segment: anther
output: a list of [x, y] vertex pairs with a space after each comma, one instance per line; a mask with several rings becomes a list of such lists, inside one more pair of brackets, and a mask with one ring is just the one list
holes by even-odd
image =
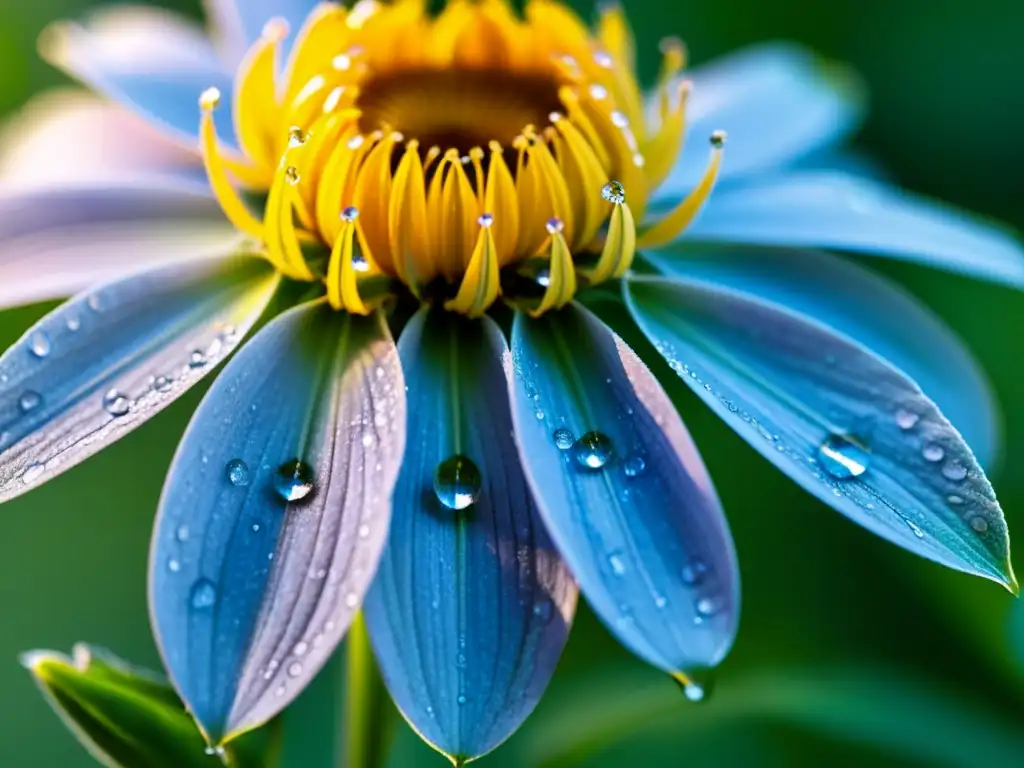
[[199, 107], [205, 111], [214, 111], [219, 105], [222, 97], [219, 89], [215, 87], [210, 87], [202, 92], [199, 98]]

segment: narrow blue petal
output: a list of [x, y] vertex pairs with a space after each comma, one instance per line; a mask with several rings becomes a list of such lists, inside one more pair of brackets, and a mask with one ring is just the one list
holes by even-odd
[[903, 259], [1024, 289], [1024, 246], [1006, 231], [939, 203], [916, 197], [872, 180], [837, 172], [809, 171], [774, 176], [718, 190], [699, 220], [687, 232], [688, 240], [804, 247], [824, 247]]
[[[200, 114], [198, 98], [209, 87], [219, 88], [226, 103], [231, 103], [234, 76], [224, 65], [210, 40], [198, 29], [192, 27], [175, 15], [162, 10], [131, 8], [97, 12], [80, 23], [63, 23], [50, 28], [41, 42], [42, 53], [52, 62], [103, 96], [120, 103], [167, 130], [191, 146], [196, 146]], [[231, 119], [217, 120], [219, 136], [230, 146], [237, 146]]]
[[993, 462], [999, 446], [999, 426], [996, 406], [985, 376], [965, 346], [940, 319], [902, 288], [854, 263], [829, 253], [736, 247], [694, 246], [678, 245], [645, 255], [667, 276], [708, 282], [740, 291], [807, 316], [859, 342], [906, 374], [939, 408], [964, 437], [983, 466]]
[[207, 9], [228, 46], [235, 51], [247, 49], [261, 34], [267, 22], [273, 18], [281, 18], [288, 22], [292, 38], [299, 31], [308, 15], [323, 0], [206, 0]]
[[657, 381], [636, 354], [585, 308], [574, 306], [533, 319], [517, 314], [513, 330], [512, 359], [515, 375], [511, 390], [514, 421], [523, 464], [549, 530], [595, 612], [628, 648], [655, 666], [672, 673], [686, 673], [718, 664], [727, 653], [736, 632], [739, 610], [739, 579], [732, 541], [712, 483], [682, 421]]
[[404, 388], [397, 351], [382, 317], [356, 318], [317, 303], [300, 306], [275, 319], [241, 350], [215, 382], [186, 431], [165, 485], [153, 538], [150, 565], [150, 607], [156, 636], [172, 680], [206, 735], [216, 744], [268, 721], [298, 695], [327, 660], [347, 629], [373, 576], [387, 535], [391, 491], [398, 472], [404, 441]]
[[1005, 520], [989, 481], [962, 437], [913, 381], [859, 344], [806, 317], [729, 288], [678, 278], [634, 278], [626, 284], [626, 297], [636, 321], [682, 379], [758, 451], [815, 496], [873, 532], [913, 552], [953, 568], [986, 577], [1015, 589]]
[[693, 90], [687, 106], [687, 147], [673, 171], [652, 198], [652, 208], [673, 206], [698, 182], [707, 160], [705, 153], [693, 150], [719, 128], [727, 132], [728, 143], [720, 177], [723, 181], [780, 167], [834, 144], [858, 125], [863, 109], [863, 96], [854, 76], [837, 66], [828, 66], [810, 52], [791, 43], [770, 43], [754, 46], [692, 72]]
[[144, 269], [227, 252], [239, 236], [220, 211], [219, 206], [204, 187], [164, 178], [154, 178], [53, 187], [0, 191], [0, 309], [50, 299], [63, 298]]
[[183, 394], [228, 355], [260, 315], [279, 280], [265, 261], [250, 256], [189, 262], [144, 272], [75, 297], [42, 319], [0, 358], [0, 501], [13, 498], [67, 470], [138, 427]]
[[[409, 388], [409, 441], [394, 498], [394, 516], [389, 544], [364, 609], [371, 639], [391, 695], [418, 733], [440, 750], [456, 759], [472, 759], [493, 749], [515, 731], [539, 701], [565, 645], [578, 591], [543, 527], [519, 462], [512, 431], [505, 366], [509, 349], [493, 320], [468, 321], [449, 314], [423, 310], [409, 323], [398, 344]], [[480, 470], [480, 485], [467, 481], [457, 499], [450, 483], [434, 481], [451, 477], [438, 466], [454, 455], [466, 456]]]

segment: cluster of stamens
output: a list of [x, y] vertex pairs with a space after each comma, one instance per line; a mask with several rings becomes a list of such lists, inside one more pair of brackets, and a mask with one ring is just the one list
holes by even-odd
[[[501, 296], [537, 315], [570, 302], [580, 284], [593, 285], [626, 273], [638, 246], [654, 247], [675, 237], [697, 214], [717, 176], [723, 136], [715, 134], [709, 168], [691, 195], [638, 237], [633, 209], [640, 215], [650, 193], [670, 172], [682, 144], [688, 83], [678, 78], [685, 56], [678, 42], [664, 44], [657, 131], [650, 131], [624, 46], [619, 11], [606, 11], [597, 41], [567, 11], [550, 0], [533, 0], [527, 7], [527, 22], [514, 17], [504, 0], [452, 3], [437, 19], [426, 16], [421, 3], [410, 0], [385, 7], [361, 1], [351, 10], [325, 3], [313, 13], [296, 39], [282, 75], [276, 64], [288, 30], [282, 21], [271, 22], [246, 57], [236, 83], [233, 108], [240, 153], [222, 148], [212, 119], [221, 94], [213, 88], [200, 97], [202, 149], [212, 187], [232, 223], [264, 245], [267, 257], [282, 274], [297, 280], [324, 281], [329, 302], [338, 309], [366, 314], [386, 298], [396, 281], [422, 300], [442, 299], [447, 309], [473, 317], [483, 314]], [[235, 187], [267, 193], [260, 219]], [[515, 289], [525, 278], [541, 290], [528, 295]], [[544, 36], [537, 29], [558, 22], [559, 34]]]

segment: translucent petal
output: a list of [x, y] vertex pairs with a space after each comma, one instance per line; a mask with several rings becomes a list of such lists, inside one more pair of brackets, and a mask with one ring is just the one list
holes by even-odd
[[[695, 70], [686, 76], [694, 82], [686, 109], [688, 145], [671, 173], [655, 194], [650, 206], [655, 209], [674, 206], [700, 179], [706, 160], [704, 153], [694, 149], [708, 139], [714, 130], [726, 130], [729, 142], [721, 174], [722, 181], [783, 166], [837, 142], [858, 125], [864, 107], [860, 86], [849, 71], [816, 59], [813, 53], [790, 43], [769, 43], [757, 45]], [[656, 96], [651, 108], [656, 109]]]
[[[495, 323], [486, 316], [475, 322], [438, 311], [431, 315], [424, 309], [406, 328], [398, 344], [409, 386], [410, 439], [396, 492], [391, 537], [365, 608], [373, 645], [392, 697], [420, 735], [444, 752], [461, 760], [477, 757], [503, 742], [532, 711], [546, 687], [567, 638], [576, 603], [577, 589], [543, 527], [521, 468], [513, 437], [505, 371], [506, 341]], [[474, 465], [444, 463], [459, 454]]]
[[549, 530], [595, 612], [630, 650], [661, 669], [678, 674], [716, 665], [726, 655], [736, 632], [739, 609], [739, 576], [731, 538], [711, 481], [682, 421], [657, 381], [636, 354], [585, 308], [573, 305], [535, 319], [516, 316], [512, 342], [513, 380], [510, 389], [516, 434], [524, 467]]
[[681, 244], [647, 255], [665, 275], [705, 281], [744, 292], [810, 317], [854, 339], [895, 366], [915, 382], [957, 428], [983, 465], [989, 465], [996, 456], [999, 442], [999, 423], [996, 405], [986, 377], [961, 340], [939, 318], [898, 285], [847, 260], [825, 252], [794, 251], [736, 246], [692, 246]]
[[697, 281], [636, 278], [627, 283], [627, 299], [636, 321], [682, 379], [760, 453], [815, 496], [875, 533], [911, 551], [951, 567], [995, 580], [1015, 590], [1006, 524], [992, 488], [965, 441], [914, 382], [870, 351], [824, 325], [748, 294]]
[[215, 201], [203, 187], [157, 178], [149, 178], [30, 189], [0, 190], [0, 309], [66, 296], [151, 267], [210, 257], [228, 252], [239, 236], [223, 217]]
[[404, 388], [397, 351], [382, 317], [351, 317], [320, 302], [300, 306], [273, 320], [230, 362], [208, 393], [187, 430], [165, 484], [151, 549], [149, 598], [154, 628], [168, 672], [201, 727], [215, 744], [265, 723], [294, 699], [322, 667], [346, 631], [373, 576], [387, 536], [391, 492], [401, 460], [405, 431]]
[[145, 272], [77, 296], [43, 318], [0, 358], [0, 501], [15, 497], [69, 469], [144, 423], [190, 388], [230, 352], [258, 318], [277, 284], [277, 277], [265, 262], [252, 256], [184, 263]]
[[689, 240], [805, 247], [824, 247], [897, 258], [1017, 287], [1024, 288], [1024, 245], [1002, 229], [937, 202], [916, 197], [870, 179], [835, 172], [811, 171], [774, 176], [719, 190], [702, 216], [686, 233]]

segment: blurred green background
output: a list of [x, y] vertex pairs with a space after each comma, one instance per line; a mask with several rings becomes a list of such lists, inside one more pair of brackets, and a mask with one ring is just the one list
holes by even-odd
[[[717, 483], [731, 521], [744, 577], [744, 611], [741, 632], [708, 704], [689, 705], [669, 681], [621, 651], [587, 611], [582, 611], [549, 695], [523, 729], [483, 765], [693, 766], [910, 765], [1024, 765], [1024, 616], [1018, 615], [1016, 648], [1012, 639], [1013, 598], [992, 584], [943, 570], [876, 539], [800, 491], [724, 427], [680, 386], [673, 390]], [[752, 41], [789, 37], [857, 67], [870, 86], [871, 114], [857, 145], [879, 158], [903, 185], [1024, 227], [1024, 64], [1020, 44], [1024, 7], [1020, 0], [832, 0], [828, 3], [803, 0], [627, 0], [645, 76], [656, 70], [658, 37], [675, 32], [687, 41], [696, 64]], [[78, 639], [101, 644], [136, 662], [157, 666], [145, 605], [145, 567], [150, 527], [164, 471], [199, 394], [193, 394], [121, 443], [40, 490], [4, 506], [0, 550], [0, 766], [84, 766], [93, 764], [48, 709], [17, 662], [17, 653], [32, 647], [67, 649]], [[993, 479], [1014, 534], [1024, 533], [1024, 362], [1020, 356], [1024, 297], [1004, 289], [876, 260], [870, 265], [906, 284], [962, 334], [989, 372], [1005, 411], [1005, 448]], [[95, 5], [87, 0], [4, 0], [0, 6], [0, 115], [12, 112], [38, 91], [63, 82], [35, 54], [35, 38], [46, 23]], [[289, 765], [327, 768], [341, 715], [334, 711], [331, 668], [289, 717]], [[396, 766], [445, 764], [402, 725], [391, 763]], [[47, 307], [34, 307], [0, 316], [0, 347], [12, 342]], [[168, 0], [165, 4], [199, 16], [199, 0]]]

